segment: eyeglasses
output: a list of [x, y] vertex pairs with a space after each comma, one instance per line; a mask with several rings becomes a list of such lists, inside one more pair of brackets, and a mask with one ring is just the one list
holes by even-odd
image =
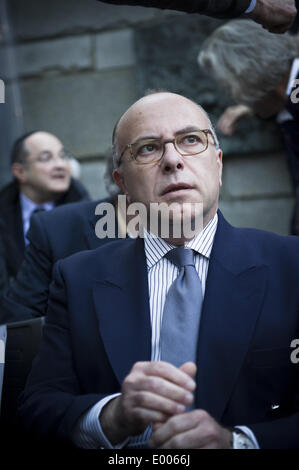
[[53, 153], [48, 151], [43, 151], [45, 152], [40, 153], [38, 157], [37, 157], [35, 161], [41, 163], [47, 163], [54, 160], [58, 158], [64, 161], [68, 161], [71, 157], [70, 153], [69, 153], [65, 151], [60, 152], [58, 155], [54, 155]]
[[213, 132], [209, 129], [202, 130], [197, 130], [192, 132], [179, 134], [173, 139], [168, 140], [154, 139], [142, 139], [127, 145], [121, 153], [118, 164], [120, 163], [122, 156], [128, 148], [130, 151], [131, 158], [136, 164], [141, 165], [148, 164], [160, 161], [163, 157], [165, 152], [165, 144], [172, 143], [178, 153], [182, 156], [190, 156], [197, 155], [203, 152], [208, 148], [209, 142], [209, 136], [211, 137], [213, 145], [216, 145], [216, 140]]

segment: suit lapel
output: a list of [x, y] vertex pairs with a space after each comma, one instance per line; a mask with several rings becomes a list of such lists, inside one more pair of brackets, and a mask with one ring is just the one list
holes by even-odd
[[127, 240], [120, 244], [121, 249], [115, 251], [110, 262], [111, 269], [107, 271], [105, 278], [97, 280], [93, 288], [94, 303], [97, 314], [100, 333], [107, 354], [117, 379], [121, 383], [136, 361], [149, 361], [151, 357], [151, 331], [149, 306], [147, 272], [142, 239]]
[[21, 207], [19, 201], [16, 208], [16, 212], [14, 216], [15, 218], [15, 234], [17, 242], [18, 248], [19, 246], [20, 251], [23, 254], [25, 247], [24, 235], [23, 224]]
[[101, 239], [96, 236], [95, 228], [98, 218], [93, 215], [88, 221], [88, 225], [86, 230], [85, 233], [85, 237], [88, 249], [95, 249], [99, 247], [107, 241], [109, 240], [107, 239]]
[[[197, 406], [206, 410], [217, 419], [220, 420], [231, 394], [247, 352], [261, 308], [265, 292], [268, 267], [254, 262], [244, 250], [244, 244], [240, 244], [239, 236], [234, 239], [234, 229], [225, 222], [220, 214], [219, 223], [210, 262], [200, 328], [198, 348], [198, 364], [196, 402]], [[244, 261], [244, 257], [249, 259]]]
[[[93, 213], [89, 215], [87, 225], [85, 232], [85, 238], [89, 249], [95, 249], [99, 247], [108, 242], [113, 241], [117, 239], [118, 233], [117, 219], [116, 219], [113, 207], [114, 207], [113, 202], [114, 202], [112, 198], [110, 198], [100, 201], [95, 204]], [[96, 207], [100, 204], [107, 204], [107, 209], [112, 211], [108, 215], [112, 217], [111, 222], [112, 223], [111, 228], [115, 228], [114, 232], [115, 234], [115, 238], [99, 238], [97, 235], [97, 231], [100, 227], [102, 217], [105, 217], [105, 220], [108, 220], [108, 216], [106, 214], [102, 214], [96, 213]]]
[[6, 231], [9, 237], [8, 244], [9, 250], [8, 248], [7, 258], [9, 259], [9, 263], [13, 268], [14, 272], [13, 275], [14, 277], [23, 259], [24, 255], [25, 246], [22, 215], [21, 207], [19, 202], [19, 198], [18, 198], [12, 202], [10, 206], [6, 212], [3, 217], [5, 221]]

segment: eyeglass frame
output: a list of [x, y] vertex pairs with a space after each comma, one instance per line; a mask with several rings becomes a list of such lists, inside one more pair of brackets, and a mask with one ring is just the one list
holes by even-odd
[[[125, 147], [121, 153], [118, 161], [118, 165], [120, 164], [122, 157], [127, 149], [131, 150], [130, 151], [131, 160], [133, 160], [135, 164], [140, 165], [145, 165], [153, 163], [157, 163], [161, 161], [165, 153], [165, 144], [169, 143], [173, 144], [175, 149], [182, 157], [187, 156], [191, 156], [198, 155], [202, 153], [208, 149], [209, 143], [208, 134], [212, 136], [214, 146], [219, 147], [217, 139], [213, 130], [211, 129], [197, 129], [186, 133], [186, 135], [191, 134], [192, 136], [192, 132], [203, 132], [206, 137], [206, 147], [199, 152], [188, 154], [182, 154], [178, 149], [176, 145], [176, 139], [183, 134], [178, 134], [174, 139], [170, 139], [159, 142], [163, 145], [163, 151], [161, 157], [157, 160], [146, 162], [138, 162], [134, 157], [132, 150], [132, 146], [138, 142], [138, 141], [128, 144]], [[159, 139], [143, 139], [150, 141], [159, 141]]]

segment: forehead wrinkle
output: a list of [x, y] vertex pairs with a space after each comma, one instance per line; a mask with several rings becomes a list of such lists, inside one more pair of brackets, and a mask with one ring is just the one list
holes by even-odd
[[[210, 119], [206, 111], [199, 104], [180, 95], [173, 93], [158, 93], [141, 98], [136, 102], [123, 114], [118, 123], [115, 135], [115, 146], [120, 149], [133, 141], [137, 141], [141, 138], [154, 137], [153, 131], [147, 132], [145, 128], [146, 137], [137, 137], [129, 136], [135, 128], [141, 123], [146, 120], [148, 121], [151, 114], [157, 110], [159, 105], [164, 102], [164, 107], [162, 110], [161, 119], [167, 119], [167, 115], [169, 115], [169, 128], [172, 124], [171, 119], [171, 108], [180, 106], [184, 108], [188, 106], [192, 109], [197, 111], [200, 118], [205, 120], [207, 124], [200, 124], [192, 126], [194, 129], [205, 128], [212, 128]], [[152, 116], [154, 124], [157, 116]], [[161, 134], [157, 137], [161, 138]], [[165, 107], [165, 100], [167, 105]]]
[[[161, 132], [160, 134], [144, 135], [143, 134], [135, 139], [133, 140], [135, 141], [131, 142], [132, 144], [145, 140], [163, 140], [163, 136]], [[198, 126], [187, 126], [185, 127], [173, 132], [174, 137], [181, 135], [182, 134], [186, 134], [194, 132], [201, 130]]]

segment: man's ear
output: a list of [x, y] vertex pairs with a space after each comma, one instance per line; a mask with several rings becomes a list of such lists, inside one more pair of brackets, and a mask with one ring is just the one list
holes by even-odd
[[26, 181], [26, 172], [24, 166], [20, 163], [15, 162], [15, 163], [12, 164], [11, 170], [12, 174], [16, 180], [20, 183], [25, 183]]
[[122, 171], [118, 168], [114, 169], [112, 174], [114, 181], [116, 184], [121, 190], [123, 194], [127, 195], [127, 190], [124, 179]]
[[221, 188], [222, 184], [222, 179], [223, 161], [223, 153], [221, 149], [218, 149], [217, 152], [217, 162], [219, 166], [219, 185]]

